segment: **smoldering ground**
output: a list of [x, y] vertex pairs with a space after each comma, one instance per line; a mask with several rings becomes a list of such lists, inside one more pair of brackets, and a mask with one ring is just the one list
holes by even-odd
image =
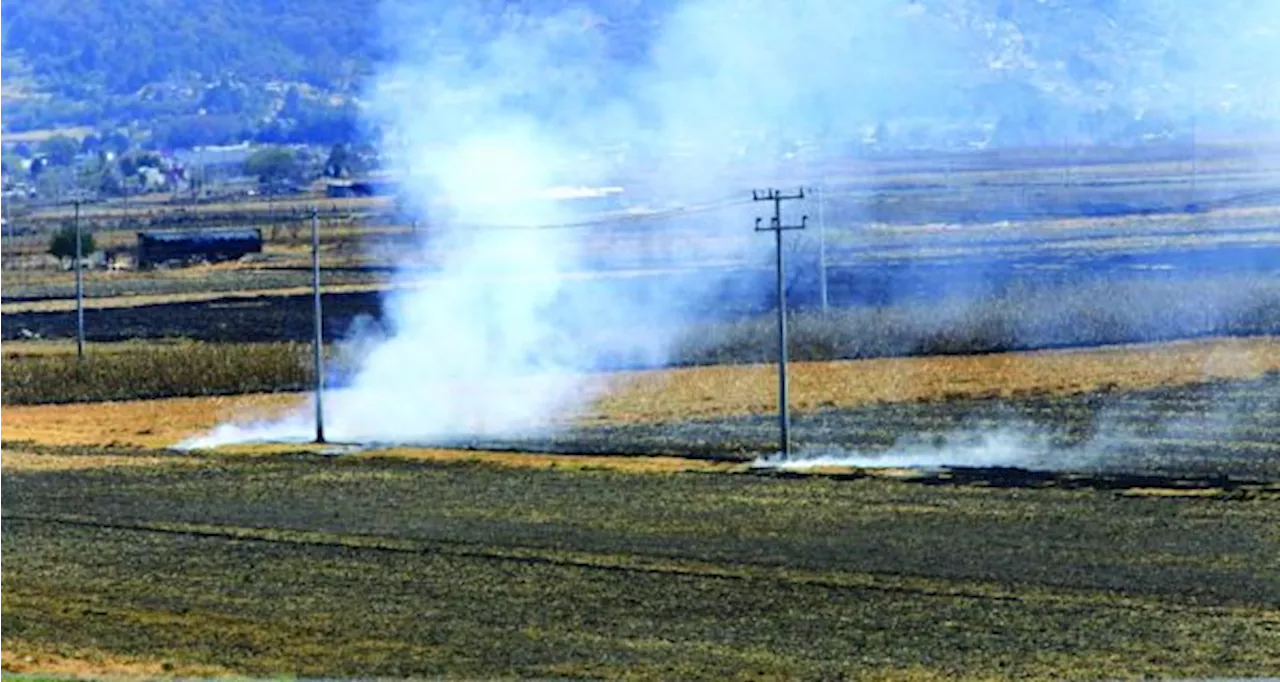
[[[1129, 392], [1096, 391], [1049, 399], [1037, 397], [938, 402], [912, 406], [873, 408], [858, 413], [807, 415], [798, 432], [803, 445], [789, 458], [771, 454], [757, 458], [753, 465], [761, 469], [804, 470], [826, 467], [889, 468], [1008, 467], [1039, 471], [1096, 472], [1271, 480], [1280, 475], [1274, 442], [1280, 411], [1280, 375], [1273, 373], [1251, 380], [1210, 381], [1206, 383]], [[1225, 363], [1238, 368], [1251, 362], [1247, 354], [1211, 357], [1210, 364]]]

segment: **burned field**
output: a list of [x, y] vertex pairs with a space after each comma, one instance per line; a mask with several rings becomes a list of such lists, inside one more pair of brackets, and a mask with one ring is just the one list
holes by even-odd
[[[881, 254], [828, 267], [830, 305], [857, 317], [896, 312], [905, 321], [877, 320], [886, 331], [863, 329], [859, 332], [898, 335], [887, 346], [863, 351], [837, 351], [813, 359], [886, 355], [983, 352], [1028, 348], [1133, 342], [1225, 334], [1264, 334], [1280, 332], [1280, 315], [1274, 305], [1280, 285], [1280, 249], [1264, 245], [1162, 248], [1146, 252], [1085, 251], [1050, 255], [974, 255], [902, 259]], [[311, 294], [273, 293], [264, 290], [260, 295], [213, 297], [203, 300], [86, 308], [84, 316], [87, 341], [178, 338], [217, 342], [306, 342], [311, 336]], [[565, 306], [603, 295], [636, 302], [667, 300], [661, 320], [620, 317], [580, 331], [584, 334], [623, 334], [673, 320], [714, 327], [770, 317], [769, 271], [738, 267], [713, 271], [702, 268], [593, 273], [565, 284], [560, 295]], [[325, 339], [338, 342], [360, 325], [386, 326], [383, 291], [332, 291], [323, 295]], [[56, 310], [18, 310], [3, 314], [2, 338], [74, 339], [77, 319], [75, 311], [66, 307]], [[811, 277], [798, 277], [788, 286], [790, 303], [801, 311], [817, 307], [817, 282]], [[730, 361], [768, 361], [768, 351], [736, 358], [708, 349], [697, 349], [687, 357], [671, 358], [677, 365]], [[641, 359], [609, 357], [605, 338], [598, 358], [585, 369], [616, 369], [645, 363]], [[707, 291], [706, 279], [715, 281], [714, 291], [690, 300], [680, 292]], [[518, 283], [489, 285], [495, 297]], [[1087, 312], [1085, 319], [1062, 320], [1063, 315]], [[953, 320], [957, 310], [967, 310], [965, 319]]]
[[[1128, 677], [1142, 675], [1257, 675], [1280, 670], [1280, 533], [1280, 493], [1275, 450], [1280, 374], [1137, 391], [1110, 389], [1067, 395], [940, 399], [804, 412], [796, 420], [798, 439], [876, 452], [902, 437], [1017, 422], [1037, 425], [1069, 449], [1086, 442], [1112, 443], [1107, 460], [1056, 473], [1001, 466], [904, 472], [849, 469], [802, 474], [751, 469], [746, 461], [769, 448], [775, 425], [767, 415], [579, 426], [562, 440], [472, 444], [623, 456], [550, 458], [516, 454], [485, 460], [418, 459], [411, 448], [330, 456], [299, 448], [253, 454], [181, 453], [144, 446], [5, 442], [5, 646], [8, 669], [22, 670], [21, 656], [130, 661], [175, 673], [216, 670], [255, 675], [744, 678]], [[688, 471], [643, 464], [660, 451], [688, 459]], [[724, 469], [700, 468], [700, 457], [724, 462]]]
[[[801, 453], [859, 459], [796, 472], [751, 466], [777, 449], [772, 366], [773, 353], [768, 271], [739, 263], [716, 273], [723, 295], [684, 299], [670, 292], [696, 288], [706, 271], [676, 272], [638, 261], [565, 284], [568, 298], [614, 286], [616, 298], [653, 296], [696, 331], [666, 361], [687, 367], [666, 372], [617, 372], [618, 384], [550, 435], [456, 440], [404, 447], [237, 446], [180, 453], [170, 446], [245, 412], [279, 414], [306, 400], [302, 394], [232, 395], [306, 387], [311, 298], [283, 290], [305, 282], [305, 269], [210, 271], [210, 279], [122, 277], [99, 295], [209, 293], [212, 300], [106, 305], [85, 312], [89, 341], [132, 341], [77, 362], [67, 348], [6, 351], [4, 669], [40, 672], [44, 661], [76, 661], [94, 675], [136, 669], [164, 675], [428, 676], [703, 679], [1068, 678], [1276, 674], [1280, 661], [1280, 359], [1270, 335], [1280, 331], [1274, 217], [1197, 216], [1217, 231], [1176, 212], [1118, 225], [933, 228], [902, 212], [973, 220], [964, 204], [912, 204], [928, 193], [915, 187], [885, 192], [873, 243], [854, 243], [832, 229], [829, 314], [817, 314], [814, 281], [798, 275], [788, 285], [795, 304], [793, 365], [796, 444]], [[50, 280], [4, 301], [3, 338], [74, 336], [75, 313], [37, 304], [64, 301], [67, 283]], [[326, 339], [341, 340], [357, 318], [384, 316], [379, 292], [334, 289], [324, 295]], [[1002, 438], [1011, 457], [904, 469], [893, 456], [963, 447]], [[999, 351], [1232, 334], [1251, 337], [1021, 355]], [[385, 281], [386, 270], [345, 265], [325, 269], [330, 284], [374, 287]], [[643, 363], [584, 352], [591, 369], [629, 368]], [[600, 318], [591, 323], [623, 335], [650, 320]], [[811, 272], [810, 252], [788, 253], [798, 272]], [[888, 358], [839, 364], [821, 359]]]
[[[88, 309], [84, 313], [87, 340], [104, 342], [143, 338], [186, 338], [217, 342], [306, 341], [310, 339], [311, 297], [307, 295], [268, 295], [249, 298], [232, 296], [206, 301], [166, 303], [116, 308]], [[72, 311], [11, 313], [4, 315], [4, 332], [6, 339], [20, 338], [23, 330], [45, 339], [74, 338], [76, 331], [76, 314]], [[326, 333], [330, 338], [338, 338], [346, 331], [356, 317], [380, 315], [379, 294], [374, 292], [328, 294], [324, 297]]]
[[[1219, 381], [1136, 391], [1101, 390], [1068, 395], [1033, 394], [1020, 396], [946, 399], [795, 411], [791, 425], [793, 445], [802, 456], [857, 456], [861, 466], [896, 466], [904, 449], [927, 461], [932, 453], [1001, 440], [1010, 452], [1007, 461], [979, 462], [973, 465], [1077, 474], [1262, 482], [1280, 480], [1280, 372], [1271, 372], [1255, 380]], [[451, 444], [481, 449], [694, 456], [717, 460], [749, 461], [778, 451], [777, 415], [752, 414], [709, 418], [578, 425], [552, 437], [477, 441]], [[1038, 480], [1037, 474], [1008, 472], [1010, 482]]]
[[[4, 475], [6, 559], [5, 654], [54, 651], [73, 658], [104, 654], [163, 663], [167, 670], [220, 669], [255, 675], [378, 676], [756, 677], [1125, 676], [1144, 674], [1260, 674], [1280, 666], [1277, 624], [1280, 508], [1274, 487], [1255, 486], [1180, 498], [1146, 494], [1140, 489], [1003, 488], [952, 481], [939, 486], [891, 479], [794, 478], [746, 473], [638, 473], [301, 455], [251, 458], [208, 455], [110, 468], [9, 471]], [[110, 448], [32, 448], [38, 458], [75, 460]], [[163, 451], [114, 451], [121, 459], [163, 457]]]

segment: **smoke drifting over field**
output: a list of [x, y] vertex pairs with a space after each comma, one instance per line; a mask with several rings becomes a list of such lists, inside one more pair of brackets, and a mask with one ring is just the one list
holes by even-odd
[[978, 467], [1015, 467], [1031, 469], [1061, 469], [1079, 465], [1082, 458], [1074, 453], [1065, 458], [1060, 448], [1055, 449], [1048, 438], [1035, 432], [1010, 427], [997, 431], [985, 430], [953, 433], [937, 442], [913, 438], [901, 441], [885, 452], [851, 452], [836, 448], [798, 453], [790, 458], [766, 457], [755, 460], [753, 467], [787, 470], [803, 470], [827, 467], [880, 468], [942, 468], [955, 466]]
[[[699, 297], [699, 290], [637, 294], [603, 286], [593, 293], [563, 288], [563, 276], [581, 269], [581, 233], [527, 228], [576, 220], [564, 202], [538, 201], [539, 191], [566, 183], [599, 186], [626, 170], [583, 151], [621, 145], [634, 154], [685, 147], [694, 153], [670, 164], [659, 159], [644, 169], [644, 185], [626, 187], [638, 196], [715, 198], [750, 188], [729, 178], [731, 141], [746, 135], [832, 124], [842, 108], [864, 99], [850, 87], [886, 87], [892, 74], [860, 75], [846, 66], [855, 61], [896, 64], [892, 50], [922, 19], [898, 0], [858, 5], [821, 0], [778, 21], [771, 6], [742, 6], [715, 0], [683, 4], [666, 15], [645, 61], [623, 64], [585, 27], [594, 17], [577, 9], [537, 18], [479, 17], [431, 4], [387, 9], [397, 59], [371, 89], [372, 112], [387, 134], [385, 149], [420, 211], [435, 219], [441, 207], [432, 198], [447, 196], [448, 221], [433, 221], [434, 245], [449, 252], [436, 283], [387, 298], [390, 328], [384, 338], [370, 344], [350, 384], [330, 398], [326, 415], [332, 439], [364, 441], [433, 441], [534, 431], [593, 398], [595, 387], [579, 375], [594, 368], [603, 354], [661, 364], [683, 321], [670, 319], [671, 297]], [[248, 429], [226, 426], [196, 446], [248, 439], [306, 439], [311, 417], [304, 411], [290, 421]], [[749, 232], [750, 222], [738, 214], [707, 228]], [[919, 86], [902, 91], [906, 100], [924, 101], [932, 88]], [[920, 64], [900, 63], [896, 76], [925, 72]], [[626, 324], [626, 334], [608, 335], [611, 320]], [[886, 17], [902, 29], [895, 37], [883, 33]], [[939, 61], [942, 53], [916, 50], [917, 59]], [[841, 17], [840, 31], [832, 31], [831, 17]], [[800, 57], [824, 51], [826, 60]]]
[[[1279, 53], [1277, 10], [1271, 3], [1095, 2], [816, 0], [789, 4], [692, 0], [655, 9], [632, 46], [619, 43], [630, 27], [596, 30], [610, 21], [608, 9], [480, 15], [471, 3], [388, 4], [384, 10], [389, 60], [369, 90], [370, 118], [384, 132], [384, 149], [414, 211], [429, 223], [433, 252], [447, 254], [433, 283], [388, 295], [386, 329], [358, 340], [361, 356], [351, 379], [326, 397], [328, 436], [343, 441], [441, 441], [537, 431], [589, 402], [600, 387], [582, 375], [618, 359], [660, 366], [688, 321], [671, 312], [673, 299], [696, 300], [717, 288], [638, 292], [610, 286], [565, 288], [565, 277], [586, 269], [584, 231], [531, 228], [579, 221], [572, 202], [548, 200], [548, 187], [625, 184], [629, 196], [680, 205], [746, 194], [756, 181], [806, 179], [781, 163], [774, 150], [798, 140], [877, 138], [883, 144], [959, 147], [979, 138], [1017, 143], [1104, 138], [1157, 116], [1176, 123], [1202, 114], [1202, 127], [1222, 131], [1280, 117], [1280, 95], [1270, 69]], [[205, 446], [244, 440], [307, 439], [312, 434], [310, 410], [281, 421], [249, 427], [229, 425], [188, 445]], [[707, 234], [749, 232], [752, 206], [704, 221]]]

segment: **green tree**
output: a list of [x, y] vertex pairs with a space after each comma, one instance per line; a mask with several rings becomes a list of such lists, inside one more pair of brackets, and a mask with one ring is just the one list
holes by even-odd
[[80, 148], [80, 153], [93, 154], [98, 153], [102, 148], [102, 142], [101, 138], [94, 134], [89, 134], [81, 141]]
[[215, 115], [222, 114], [238, 114], [244, 111], [246, 98], [243, 88], [223, 80], [205, 90], [200, 103], [201, 108], [205, 109], [207, 114]]
[[256, 176], [262, 185], [273, 185], [287, 182], [298, 177], [301, 170], [301, 165], [297, 157], [291, 150], [281, 147], [267, 147], [256, 151], [247, 158], [244, 164], [244, 171], [247, 175]]
[[80, 149], [80, 144], [74, 139], [65, 135], [59, 134], [51, 137], [41, 143], [40, 150], [50, 161], [53, 165], [66, 166], [71, 164]]
[[346, 144], [339, 143], [333, 145], [324, 168], [324, 174], [328, 177], [337, 178], [346, 177], [351, 174], [351, 155]]
[[119, 171], [124, 178], [130, 178], [137, 174], [138, 170], [138, 165], [135, 158], [131, 156], [123, 156], [119, 158], [118, 163]]
[[103, 148], [120, 156], [130, 149], [131, 144], [128, 136], [117, 130], [108, 132], [103, 135], [102, 142]]
[[99, 193], [108, 196], [117, 196], [121, 194], [123, 190], [123, 180], [115, 167], [104, 163], [97, 175], [97, 189]]
[[[52, 255], [60, 259], [66, 259], [75, 257], [76, 241], [76, 230], [74, 224], [70, 222], [65, 222], [51, 238], [48, 251]], [[82, 257], [86, 256], [95, 250], [95, 242], [93, 236], [87, 231], [82, 231], [80, 235], [80, 244]]]

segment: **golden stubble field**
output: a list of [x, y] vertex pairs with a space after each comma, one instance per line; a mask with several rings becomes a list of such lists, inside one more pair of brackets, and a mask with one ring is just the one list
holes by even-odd
[[[1280, 370], [1280, 337], [1214, 339], [1082, 349], [975, 355], [794, 363], [791, 367], [792, 407], [796, 411], [855, 407], [872, 404], [966, 398], [1069, 395], [1098, 390], [1134, 390], [1196, 383], [1216, 379], [1245, 379]], [[308, 398], [303, 394], [283, 393], [59, 405], [7, 406], [0, 410], [0, 433], [6, 443], [164, 448], [230, 420], [249, 421], [270, 418], [301, 406]], [[698, 367], [593, 376], [607, 387], [602, 397], [571, 418], [587, 424], [655, 422], [769, 413], [776, 409], [776, 365], [743, 365]], [[443, 458], [479, 455], [409, 449], [396, 449], [396, 454]], [[4, 468], [32, 466], [31, 459], [5, 459]], [[245, 450], [265, 453], [280, 448], [260, 447]], [[512, 458], [495, 454], [500, 461]], [[522, 462], [536, 463], [522, 455]]]

